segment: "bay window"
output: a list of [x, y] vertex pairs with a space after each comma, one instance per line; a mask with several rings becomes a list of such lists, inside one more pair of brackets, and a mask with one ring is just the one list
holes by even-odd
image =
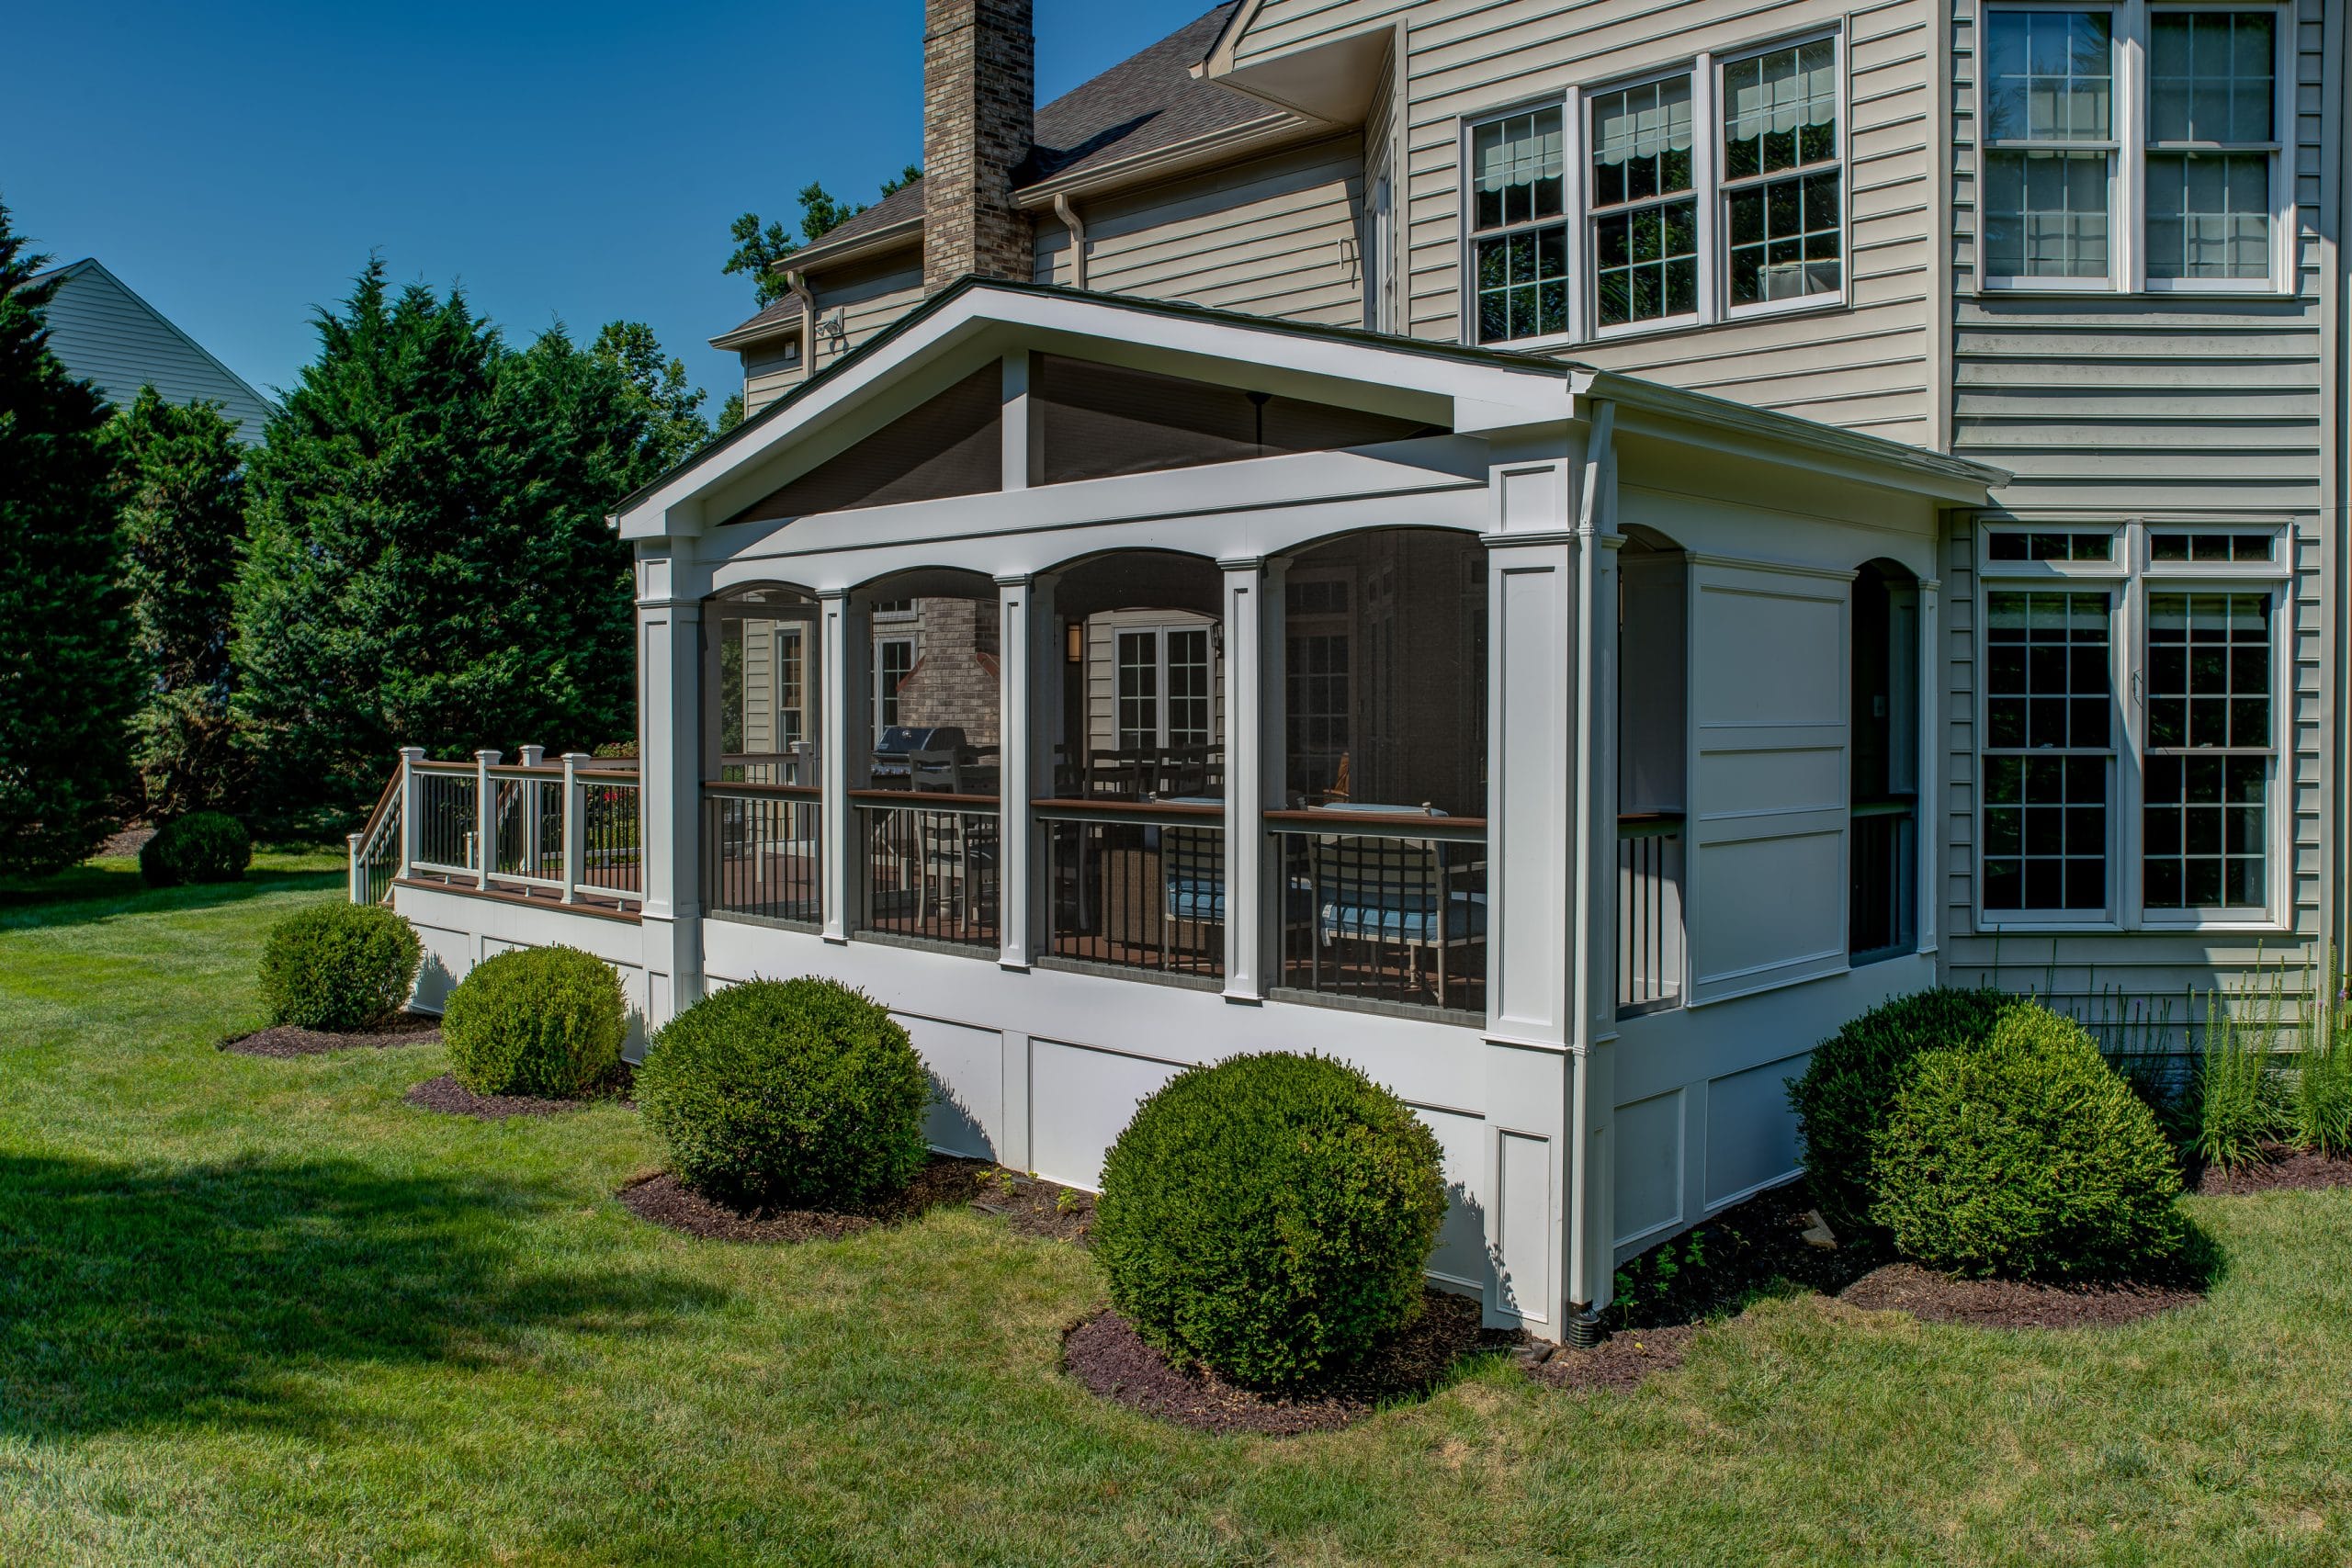
[[2279, 84], [2282, 22], [2273, 5], [2152, 5], [1993, 7], [1984, 15], [1980, 45], [1979, 278], [1990, 288], [2247, 290], [2278, 287], [2287, 220]]

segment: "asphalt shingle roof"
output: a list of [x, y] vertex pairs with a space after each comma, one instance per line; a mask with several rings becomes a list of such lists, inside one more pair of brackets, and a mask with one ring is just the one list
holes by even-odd
[[[1037, 109], [1033, 154], [1015, 180], [1018, 188], [1068, 176], [1220, 130], [1292, 117], [1238, 91], [1191, 74], [1191, 68], [1212, 49], [1238, 1], [1228, 0], [1170, 35]], [[921, 217], [924, 207], [920, 177], [825, 233], [816, 243], [829, 247]], [[731, 332], [764, 326], [797, 314], [797, 304], [787, 299], [772, 304]]]

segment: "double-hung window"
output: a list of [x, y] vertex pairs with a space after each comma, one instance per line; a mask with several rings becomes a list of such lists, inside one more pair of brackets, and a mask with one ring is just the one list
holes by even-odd
[[1562, 109], [1555, 106], [1479, 123], [1471, 130], [1476, 341], [1484, 344], [1558, 336], [1569, 332], [1568, 247]]
[[1699, 310], [1699, 202], [1694, 167], [1691, 77], [1685, 73], [1597, 95], [1590, 101], [1590, 223], [1596, 326], [1599, 330], [1680, 317], [1696, 317]]
[[1205, 746], [1215, 744], [1214, 653], [1210, 630], [1205, 625], [1121, 629], [1115, 638], [1116, 723], [1118, 746], [1123, 750]]
[[1748, 313], [1841, 302], [1849, 274], [1844, 67], [1842, 37], [1834, 31], [1718, 54], [1700, 53], [1684, 64], [1643, 79], [1579, 85], [1554, 105], [1510, 111], [1465, 127], [1464, 309], [1468, 335], [1477, 344], [1548, 344], [1646, 330], [1709, 325]]
[[1724, 147], [1722, 170], [1727, 266], [1726, 293], [1729, 309], [1835, 294], [1841, 288], [1843, 243], [1841, 158], [1836, 42], [1826, 37], [1729, 62], [1723, 67]]
[[2286, 571], [2271, 528], [2063, 525], [1997, 525], [1984, 535], [1983, 574], [1980, 906], [1990, 927], [2091, 921], [2148, 928], [2268, 921], [2278, 904], [2275, 796], [2280, 767], [2278, 617]]
[[2281, 13], [2273, 4], [2184, 4], [2148, 0], [2129, 6], [1995, 6], [1984, 12], [1981, 43], [1979, 226], [1981, 281], [1993, 288], [2245, 291], [2277, 288], [2288, 220], [2281, 121]]

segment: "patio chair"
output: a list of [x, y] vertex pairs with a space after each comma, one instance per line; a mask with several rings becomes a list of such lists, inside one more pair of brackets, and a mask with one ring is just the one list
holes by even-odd
[[959, 935], [967, 935], [993, 893], [997, 847], [994, 819], [967, 813], [925, 811], [918, 814], [918, 926], [928, 926], [934, 915], [953, 922]]
[[[1321, 951], [1343, 940], [1399, 951], [1405, 959], [1409, 987], [1419, 989], [1425, 963], [1431, 971], [1437, 1005], [1447, 1005], [1448, 953], [1486, 941], [1487, 906], [1484, 892], [1453, 886], [1483, 867], [1483, 861], [1450, 856], [1447, 843], [1400, 837], [1338, 834], [1317, 837], [1310, 856], [1317, 919], [1316, 987], [1320, 989]], [[1442, 816], [1429, 808], [1396, 808], [1398, 815]]]

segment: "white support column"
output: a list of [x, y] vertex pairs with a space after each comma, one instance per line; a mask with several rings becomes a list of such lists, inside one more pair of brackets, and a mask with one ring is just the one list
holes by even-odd
[[1034, 919], [1031, 906], [1033, 861], [1030, 800], [1038, 792], [1033, 787], [1031, 728], [1034, 664], [1039, 649], [1032, 622], [1035, 614], [1031, 580], [1024, 575], [997, 578], [1000, 595], [999, 649], [1000, 672], [999, 888], [1001, 964], [1007, 969], [1026, 970], [1031, 961]]
[[424, 748], [411, 745], [401, 749], [401, 821], [399, 837], [401, 845], [397, 875], [403, 880], [413, 877], [414, 862], [418, 859], [422, 838], [420, 799], [420, 778], [414, 765], [425, 759]]
[[488, 771], [501, 761], [503, 753], [494, 748], [476, 750], [477, 805], [473, 865], [478, 890], [487, 890], [496, 854], [496, 807], [494, 784]]
[[362, 835], [356, 831], [346, 836], [348, 860], [347, 892], [350, 903], [365, 905], [367, 901], [367, 878], [361, 862]]
[[585, 787], [580, 777], [580, 770], [593, 760], [590, 752], [568, 752], [562, 755], [561, 875], [563, 886], [560, 901], [569, 904], [577, 902], [577, 888], [584, 879], [584, 829]]
[[1253, 557], [1223, 560], [1223, 597], [1226, 813], [1225, 834], [1225, 998], [1229, 1001], [1254, 1005], [1263, 999], [1266, 983], [1263, 915], [1266, 854], [1262, 814], [1271, 799], [1279, 800], [1279, 779], [1269, 796], [1265, 717], [1269, 704], [1264, 674], [1267, 621], [1264, 560]]
[[1937, 908], [1939, 896], [1941, 832], [1939, 784], [1943, 763], [1940, 731], [1942, 661], [1939, 579], [1918, 581], [1919, 663], [1918, 722], [1920, 732], [1916, 789], [1917, 877], [1917, 950], [1925, 954], [1938, 950]]
[[641, 915], [647, 971], [647, 1028], [658, 1028], [698, 998], [700, 992], [701, 866], [699, 809], [702, 709], [702, 605], [685, 580], [692, 562], [666, 553], [641, 555], [639, 564], [639, 748], [643, 901]]
[[857, 840], [854, 814], [847, 798], [851, 777], [849, 766], [850, 704], [860, 695], [847, 679], [850, 665], [848, 595], [837, 589], [820, 595], [820, 633], [821, 644], [820, 714], [821, 795], [820, 829], [823, 938], [831, 942], [846, 942], [850, 929], [851, 852]]

